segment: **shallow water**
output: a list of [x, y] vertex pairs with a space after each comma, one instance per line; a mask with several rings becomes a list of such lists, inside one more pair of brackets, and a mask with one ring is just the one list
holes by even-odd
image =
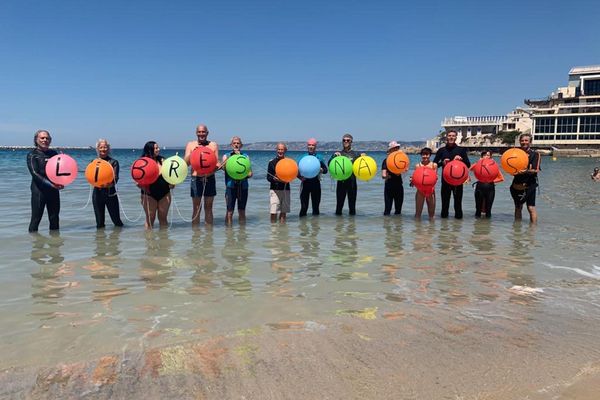
[[[383, 217], [383, 184], [381, 178], [359, 183], [358, 216], [334, 217], [335, 189], [328, 176], [323, 181], [322, 216], [299, 219], [298, 182], [292, 184], [292, 212], [286, 225], [269, 224], [266, 167], [271, 152], [250, 152], [255, 173], [251, 183], [247, 225], [224, 226], [223, 177], [219, 175], [214, 228], [192, 229], [188, 222], [191, 212], [188, 182], [175, 189], [169, 229], [144, 231], [138, 192], [128, 176], [128, 167], [139, 151], [117, 150], [113, 156], [121, 161], [122, 177], [119, 187], [126, 227], [96, 231], [87, 182], [82, 177], [62, 191], [61, 230], [56, 236], [47, 234], [47, 218], [42, 221], [39, 234], [28, 235], [30, 178], [25, 165], [25, 152], [2, 151], [0, 166], [5, 178], [0, 184], [2, 192], [0, 234], [2, 245], [0, 308], [0, 351], [3, 368], [38, 366], [92, 359], [101, 355], [202, 339], [260, 327], [277, 330], [281, 321], [306, 321], [317, 325], [351, 316], [367, 321], [384, 319], [397, 312], [432, 313], [430, 324], [439, 324], [435, 314], [509, 331], [525, 324], [528, 334], [548, 333], [560, 347], [561, 340], [598, 355], [600, 348], [582, 329], [600, 323], [600, 184], [593, 184], [588, 176], [598, 161], [591, 159], [543, 159], [537, 206], [540, 224], [532, 227], [528, 221], [514, 223], [507, 182], [497, 185], [493, 219], [475, 220], [472, 187], [464, 187], [464, 220], [414, 221], [414, 190], [405, 183], [405, 198], [402, 216]], [[95, 156], [89, 151], [74, 151], [81, 168]], [[376, 153], [378, 165], [385, 154]]]

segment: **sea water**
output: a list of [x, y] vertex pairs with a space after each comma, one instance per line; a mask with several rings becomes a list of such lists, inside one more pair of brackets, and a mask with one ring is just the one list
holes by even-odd
[[[539, 223], [531, 226], [525, 209], [523, 222], [514, 222], [512, 200], [509, 193], [510, 177], [497, 186], [492, 219], [475, 219], [473, 188], [465, 184], [463, 201], [464, 219], [454, 220], [452, 206], [449, 219], [440, 219], [439, 182], [436, 220], [414, 220], [415, 192], [404, 175], [404, 202], [401, 216], [383, 216], [383, 182], [379, 172], [373, 180], [358, 183], [357, 216], [335, 216], [335, 182], [323, 175], [321, 216], [298, 218], [300, 182], [292, 182], [292, 211], [286, 224], [270, 224], [266, 166], [275, 152], [249, 151], [254, 173], [250, 183], [246, 225], [225, 226], [224, 173], [218, 172], [213, 227], [192, 228], [189, 180], [174, 189], [168, 229], [144, 230], [139, 190], [130, 177], [129, 168], [141, 151], [120, 148], [111, 154], [121, 162], [121, 177], [118, 188], [125, 228], [114, 229], [107, 214], [107, 229], [96, 230], [89, 186], [82, 174], [61, 192], [60, 234], [48, 234], [46, 214], [36, 235], [27, 233], [30, 214], [30, 177], [25, 164], [26, 151], [1, 151], [0, 210], [1, 261], [0, 266], [0, 349], [2, 369], [47, 365], [92, 359], [101, 355], [172, 344], [261, 327], [278, 326], [279, 321], [308, 321], [318, 327], [340, 318], [380, 319], [399, 310], [440, 310], [444, 315], [474, 322], [485, 321], [510, 326], [527, 319], [529, 329], [552, 332], [559, 344], [563, 335], [598, 353], [597, 338], [576, 335], [585, 326], [600, 324], [600, 184], [593, 184], [589, 175], [599, 161], [587, 158], [557, 159], [543, 157], [537, 201]], [[93, 150], [66, 151], [78, 161], [80, 172], [96, 156]], [[379, 167], [386, 153], [372, 153]], [[175, 150], [162, 150], [165, 157], [175, 154]], [[302, 153], [289, 152], [288, 156], [298, 159]], [[419, 158], [411, 155], [413, 165]]]

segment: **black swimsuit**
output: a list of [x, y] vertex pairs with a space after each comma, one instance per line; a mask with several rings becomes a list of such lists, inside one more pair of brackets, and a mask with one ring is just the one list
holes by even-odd
[[[140, 193], [148, 195], [154, 199], [158, 202], [168, 194], [170, 193], [170, 186], [168, 182], [163, 179], [162, 175], [159, 175], [158, 179], [153, 183], [148, 186], [148, 190], [142, 189]], [[160, 165], [158, 166], [162, 165], [162, 161], [163, 161], [165, 157], [159, 156], [154, 160]]]
[[167, 195], [170, 191], [170, 187], [168, 182], [166, 182], [162, 176], [158, 176], [160, 177], [154, 183], [149, 186], [149, 193], [146, 193], [157, 201], [159, 201]]

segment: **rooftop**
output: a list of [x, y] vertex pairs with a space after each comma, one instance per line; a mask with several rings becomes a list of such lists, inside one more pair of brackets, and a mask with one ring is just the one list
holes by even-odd
[[600, 65], [592, 65], [590, 66], [586, 66], [574, 67], [569, 71], [569, 75], [593, 74], [595, 74], [600, 73]]

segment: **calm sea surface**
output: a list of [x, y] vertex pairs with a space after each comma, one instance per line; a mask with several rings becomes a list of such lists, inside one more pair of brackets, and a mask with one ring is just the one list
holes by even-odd
[[[214, 228], [192, 229], [189, 179], [174, 190], [169, 229], [144, 231], [139, 192], [129, 176], [129, 166], [139, 156], [140, 150], [115, 150], [113, 155], [121, 164], [121, 180], [118, 187], [126, 227], [115, 231], [107, 218], [107, 228], [97, 232], [90, 200], [90, 188], [82, 174], [61, 193], [60, 235], [48, 235], [46, 214], [37, 235], [27, 234], [30, 211], [30, 177], [25, 164], [26, 151], [1, 151], [0, 168], [4, 179], [0, 180], [0, 232], [2, 260], [0, 264], [0, 351], [2, 368], [24, 367], [90, 359], [103, 354], [204, 338], [289, 320], [320, 322], [350, 316], [379, 319], [386, 313], [435, 307], [450, 315], [473, 321], [492, 321], [501, 329], [504, 324], [519, 324], [526, 315], [528, 329], [553, 334], [559, 344], [563, 334], [597, 352], [597, 337], [576, 336], [580, 327], [600, 324], [600, 184], [593, 184], [589, 177], [597, 159], [543, 159], [538, 200], [539, 224], [515, 223], [507, 182], [497, 185], [493, 219], [475, 220], [472, 186], [464, 186], [464, 220], [439, 219], [439, 197], [435, 222], [414, 220], [414, 189], [405, 184], [405, 199], [401, 216], [383, 217], [383, 182], [380, 177], [359, 184], [356, 217], [334, 217], [335, 187], [328, 175], [323, 177], [322, 216], [299, 219], [299, 182], [292, 183], [292, 212], [286, 225], [269, 224], [266, 166], [274, 152], [249, 152], [255, 174], [250, 183], [247, 226], [225, 226], [224, 178], [219, 172]], [[82, 170], [96, 155], [91, 151], [70, 151]], [[373, 153], [379, 165], [386, 154]], [[163, 150], [164, 157], [176, 152]]]

